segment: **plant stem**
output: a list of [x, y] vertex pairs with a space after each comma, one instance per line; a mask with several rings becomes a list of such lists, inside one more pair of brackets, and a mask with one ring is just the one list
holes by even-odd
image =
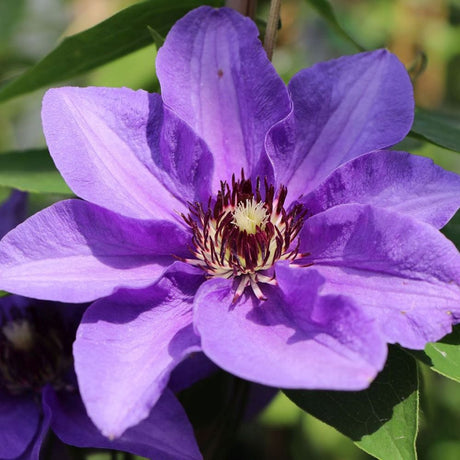
[[278, 26], [280, 14], [281, 0], [272, 0], [270, 6], [269, 16], [267, 21], [267, 25], [264, 40], [264, 47], [268, 57], [270, 60], [272, 59], [273, 51], [275, 44]]
[[254, 19], [255, 15], [256, 7], [257, 0], [226, 0], [225, 5], [230, 8], [234, 9], [244, 15]]

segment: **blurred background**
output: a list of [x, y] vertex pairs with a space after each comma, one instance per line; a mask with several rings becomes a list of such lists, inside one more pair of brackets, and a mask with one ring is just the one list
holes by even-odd
[[[413, 77], [417, 106], [443, 113], [460, 126], [460, 0], [330, 0], [341, 26], [366, 50], [386, 47], [398, 55]], [[135, 2], [127, 0], [0, 0], [0, 84], [18, 76], [52, 50], [63, 37], [85, 30]], [[350, 441], [332, 428], [305, 414], [281, 393], [255, 421], [243, 425], [232, 455], [236, 459], [277, 459], [350, 460], [371, 458]], [[281, 27], [273, 60], [275, 66], [286, 81], [297, 71], [317, 62], [356, 52], [356, 48], [330, 27], [326, 21], [305, 0], [283, 0], [281, 14]], [[424, 460], [458, 460], [460, 456], [460, 385], [421, 367], [424, 384], [424, 393], [421, 400], [421, 429], [418, 439], [419, 459]], [[40, 120], [40, 107], [44, 89], [0, 104], [0, 152], [45, 147]], [[66, 83], [75, 85], [124, 86], [154, 91], [159, 89], [154, 66], [156, 49], [153, 43], [147, 47]], [[409, 139], [400, 147], [417, 154], [431, 157], [443, 167], [460, 173], [460, 154], [414, 139]], [[448, 236], [457, 240], [460, 234], [460, 222], [458, 218], [445, 229]], [[269, 2], [259, 0], [257, 17], [263, 20], [267, 17]], [[126, 457], [93, 452], [90, 457], [94, 460]], [[36, 207], [59, 198], [51, 195], [36, 200]], [[6, 194], [7, 190], [0, 190], [0, 195]]]

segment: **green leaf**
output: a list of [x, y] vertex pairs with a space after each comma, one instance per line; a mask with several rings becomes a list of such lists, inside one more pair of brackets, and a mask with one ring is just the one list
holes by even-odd
[[444, 114], [442, 114], [417, 108], [415, 112], [415, 117], [411, 132], [412, 136], [418, 137], [445, 148], [458, 152], [460, 152], [460, 122]]
[[415, 442], [418, 428], [418, 374], [415, 360], [403, 350], [391, 346], [386, 366], [367, 390], [356, 392], [285, 390], [286, 395], [304, 410], [333, 427], [353, 440], [357, 446], [377, 458], [384, 460], [416, 460]]
[[149, 26], [148, 25], [148, 29], [153, 40], [157, 49], [158, 49], [164, 44], [165, 38], [165, 37], [160, 34], [157, 30]]
[[152, 43], [152, 38], [147, 26], [154, 28], [159, 34], [164, 36], [176, 21], [192, 9], [206, 3], [215, 6], [221, 5], [224, 0], [208, 0], [204, 2], [199, 0], [150, 0], [133, 5], [125, 9], [97, 25], [83, 32], [67, 37], [57, 47], [34, 66], [16, 79], [0, 87], [0, 102], [54, 83], [69, 79], [148, 45]]
[[25, 191], [43, 193], [49, 193], [72, 194], [72, 193], [57, 170], [47, 150], [45, 149], [33, 149], [35, 150], [18, 151], [14, 152], [0, 153], [0, 186], [12, 187]]
[[458, 250], [460, 250], [460, 211], [457, 211], [455, 215], [451, 219], [441, 230], [442, 233], [455, 244]]
[[331, 5], [328, 0], [306, 0], [333, 28], [336, 32], [360, 51], [366, 50], [350, 36], [340, 24], [337, 19], [333, 9]]
[[427, 344], [424, 351], [414, 350], [410, 351], [415, 357], [427, 365], [433, 370], [444, 376], [456, 381], [460, 383], [460, 325], [454, 327], [453, 332], [445, 337], [439, 342]]

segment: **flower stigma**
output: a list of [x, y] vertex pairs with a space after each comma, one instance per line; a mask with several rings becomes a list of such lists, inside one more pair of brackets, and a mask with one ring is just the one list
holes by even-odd
[[226, 182], [221, 182], [221, 187], [215, 199], [210, 198], [206, 207], [198, 202], [189, 204], [189, 215], [181, 215], [193, 233], [191, 251], [194, 258], [182, 259], [187, 263], [202, 268], [209, 279], [215, 277], [238, 280], [233, 302], [237, 301], [247, 287], [251, 288], [255, 296], [260, 300], [267, 300], [260, 288], [259, 283], [276, 284], [273, 266], [279, 260], [293, 261], [304, 255], [299, 253], [299, 242], [297, 237], [303, 225], [306, 213], [302, 205], [296, 203], [286, 212], [284, 205], [287, 194], [287, 188], [281, 185], [276, 195], [274, 186], [264, 180], [264, 198], [260, 189], [260, 181], [258, 177], [254, 188], [251, 179], [246, 179], [243, 170], [238, 181], [233, 174], [231, 186]]
[[238, 227], [240, 231], [245, 231], [249, 234], [256, 234], [259, 230], [264, 230], [269, 218], [263, 202], [256, 202], [253, 198], [244, 202], [240, 202], [233, 213], [233, 218], [232, 223]]

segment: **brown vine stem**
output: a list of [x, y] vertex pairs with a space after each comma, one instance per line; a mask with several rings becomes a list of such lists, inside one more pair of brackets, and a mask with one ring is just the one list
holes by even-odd
[[257, 0], [225, 0], [225, 6], [234, 9], [244, 15], [254, 19], [255, 16]]
[[270, 6], [269, 16], [267, 21], [267, 25], [264, 40], [264, 48], [266, 52], [269, 59], [272, 60], [273, 50], [275, 45], [278, 26], [280, 15], [281, 0], [272, 0]]

